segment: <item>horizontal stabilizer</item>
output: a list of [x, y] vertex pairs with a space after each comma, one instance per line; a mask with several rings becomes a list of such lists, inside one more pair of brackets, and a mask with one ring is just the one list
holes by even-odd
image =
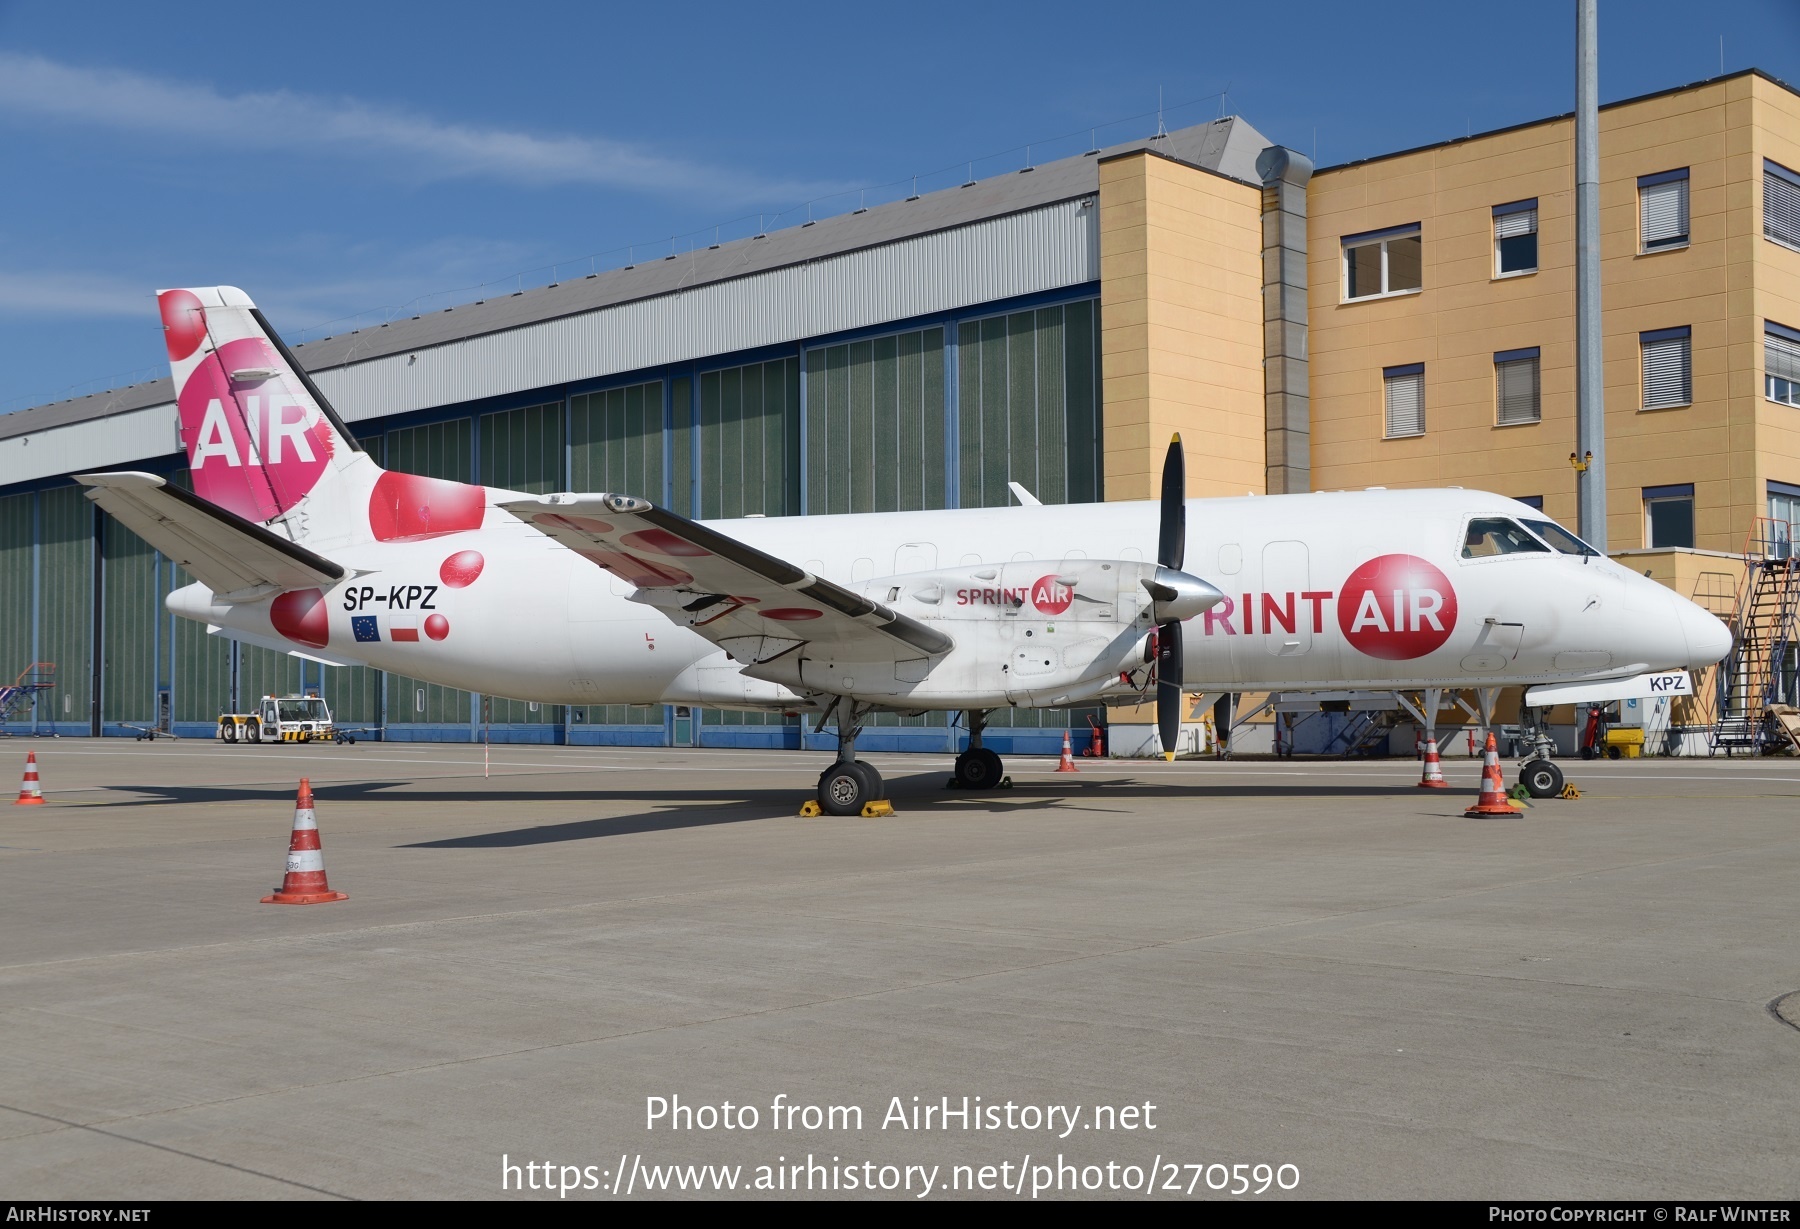
[[85, 495], [163, 555], [175, 560], [224, 603], [257, 600], [285, 589], [330, 586], [346, 576], [346, 568], [230, 511], [200, 499], [157, 476], [139, 471], [74, 475], [88, 489]]
[[367, 662], [360, 659], [329, 654], [317, 649], [296, 647], [293, 643], [283, 641], [277, 638], [260, 636], [239, 630], [227, 628], [210, 623], [207, 627], [208, 634], [269, 650], [275, 653], [334, 667], [366, 666]]

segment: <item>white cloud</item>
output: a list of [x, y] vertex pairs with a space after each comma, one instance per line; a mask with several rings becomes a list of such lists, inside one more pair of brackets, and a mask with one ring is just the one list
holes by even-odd
[[11, 272], [0, 270], [0, 315], [33, 317], [56, 316], [76, 318], [131, 317], [150, 320], [156, 316], [156, 302], [153, 288], [104, 276], [85, 273]]
[[549, 135], [441, 121], [425, 115], [350, 98], [327, 98], [286, 91], [225, 95], [204, 84], [181, 83], [121, 70], [77, 67], [36, 56], [0, 51], [0, 116], [34, 117], [113, 130], [155, 134], [214, 147], [384, 160], [431, 179], [479, 177], [534, 185], [585, 184], [736, 201], [805, 199], [830, 188], [772, 180], [697, 164], [598, 136]]

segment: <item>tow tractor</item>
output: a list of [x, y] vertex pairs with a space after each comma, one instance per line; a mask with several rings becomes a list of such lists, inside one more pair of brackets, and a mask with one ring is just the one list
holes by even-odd
[[299, 742], [332, 741], [342, 744], [355, 742], [354, 733], [336, 728], [326, 702], [316, 694], [302, 696], [263, 696], [254, 713], [221, 714], [217, 734], [222, 741], [258, 743], [265, 741]]

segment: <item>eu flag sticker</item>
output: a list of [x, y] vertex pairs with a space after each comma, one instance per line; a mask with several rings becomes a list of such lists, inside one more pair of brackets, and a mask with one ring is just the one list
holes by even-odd
[[353, 616], [351, 621], [354, 637], [357, 642], [377, 642], [381, 640], [377, 617], [373, 616]]

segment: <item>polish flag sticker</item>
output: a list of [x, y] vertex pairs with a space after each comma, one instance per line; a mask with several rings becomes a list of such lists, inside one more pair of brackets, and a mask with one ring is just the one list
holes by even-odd
[[399, 613], [391, 616], [390, 637], [393, 642], [418, 642], [420, 638], [419, 624], [415, 614]]

